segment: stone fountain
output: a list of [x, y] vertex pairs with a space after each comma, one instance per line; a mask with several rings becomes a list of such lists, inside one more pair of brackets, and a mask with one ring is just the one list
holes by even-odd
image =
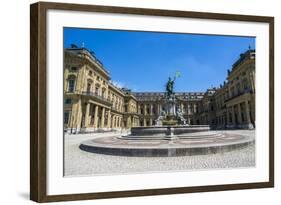
[[180, 108], [176, 106], [177, 104], [177, 100], [174, 91], [174, 87], [175, 77], [173, 81], [170, 77], [166, 85], [166, 92], [164, 98], [164, 108], [157, 119], [155, 124], [158, 126], [166, 125], [170, 126], [179, 125], [186, 125], [186, 119], [184, 119], [183, 114]]
[[164, 105], [158, 117], [155, 121], [155, 126], [141, 127], [135, 127], [131, 128], [131, 133], [130, 137], [137, 139], [142, 139], [140, 138], [145, 137], [145, 139], [150, 139], [147, 137], [148, 135], [153, 139], [157, 136], [162, 135], [163, 139], [173, 139], [177, 137], [177, 135], [187, 133], [203, 131], [209, 131], [210, 127], [207, 125], [189, 125], [186, 123], [187, 121], [183, 116], [183, 112], [177, 105], [177, 99], [174, 92], [174, 85], [176, 77], [175, 76], [173, 80], [169, 78], [166, 84], [166, 90], [164, 98]]
[[131, 134], [125, 135], [103, 137], [97, 138], [83, 142], [80, 146], [82, 150], [94, 153], [127, 156], [150, 157], [176, 156], [210, 154], [221, 152], [230, 151], [234, 149], [245, 147], [254, 142], [254, 139], [250, 137], [236, 134], [230, 134], [220, 131], [210, 131], [210, 127], [207, 125], [188, 125], [186, 120], [183, 116], [182, 110], [177, 105], [177, 99], [174, 92], [174, 84], [176, 77], [173, 80], [170, 77], [167, 83], [163, 109], [160, 114], [155, 123], [155, 126], [139, 127], [131, 127]]

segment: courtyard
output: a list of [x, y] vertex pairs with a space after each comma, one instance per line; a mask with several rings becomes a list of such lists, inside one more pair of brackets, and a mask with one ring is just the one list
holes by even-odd
[[[214, 169], [229, 169], [236, 168], [255, 167], [255, 145], [252, 144], [244, 148], [237, 149], [232, 151], [214, 154], [202, 155], [167, 157], [135, 157], [119, 156], [100, 154], [83, 151], [78, 146], [83, 142], [92, 139], [103, 137], [108, 137], [125, 135], [129, 132], [126, 130], [121, 131], [100, 133], [79, 134], [73, 135], [69, 134], [65, 134], [64, 139], [64, 176], [78, 176], [97, 175], [128, 174], [150, 172], [181, 171], [207, 170]], [[223, 130], [218, 132], [230, 134], [237, 134], [255, 137], [255, 130]]]

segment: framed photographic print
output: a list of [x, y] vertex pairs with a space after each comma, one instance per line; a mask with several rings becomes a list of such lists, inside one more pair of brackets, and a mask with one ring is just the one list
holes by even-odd
[[30, 32], [31, 91], [30, 109], [31, 127], [30, 141], [31, 179], [30, 183], [31, 201], [44, 202], [184, 193], [274, 187], [274, 17], [210, 13], [134, 8], [40, 2], [31, 5]]

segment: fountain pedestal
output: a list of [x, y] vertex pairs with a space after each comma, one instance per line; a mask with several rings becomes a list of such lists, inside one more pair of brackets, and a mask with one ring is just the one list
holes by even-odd
[[167, 126], [184, 125], [188, 125], [186, 124], [186, 120], [183, 116], [183, 113], [181, 109], [178, 107], [177, 106], [177, 100], [174, 94], [173, 94], [169, 96], [167, 95], [165, 96], [163, 109], [155, 122], [156, 126], [162, 126], [162, 125]]

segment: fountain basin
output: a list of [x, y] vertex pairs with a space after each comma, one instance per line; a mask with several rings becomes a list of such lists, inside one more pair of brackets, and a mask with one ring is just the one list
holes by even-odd
[[177, 135], [185, 133], [192, 133], [197, 132], [208, 131], [210, 130], [210, 126], [208, 125], [177, 125], [175, 126], [159, 126], [141, 127], [132, 127], [131, 130], [131, 136], [138, 136], [157, 135], [161, 134], [164, 135], [168, 135], [170, 134], [170, 130], [172, 127], [173, 131], [173, 135]]
[[150, 136], [130, 136], [126, 136], [118, 137], [114, 136], [110, 137], [102, 137], [86, 141], [80, 144], [80, 149], [89, 152], [101, 154], [125, 156], [140, 157], [164, 157], [183, 156], [198, 155], [222, 153], [246, 147], [255, 142], [254, 137], [246, 135], [225, 133], [221, 132], [211, 131], [209, 132], [202, 132], [179, 135], [174, 135], [172, 139], [166, 140], [166, 135]]

